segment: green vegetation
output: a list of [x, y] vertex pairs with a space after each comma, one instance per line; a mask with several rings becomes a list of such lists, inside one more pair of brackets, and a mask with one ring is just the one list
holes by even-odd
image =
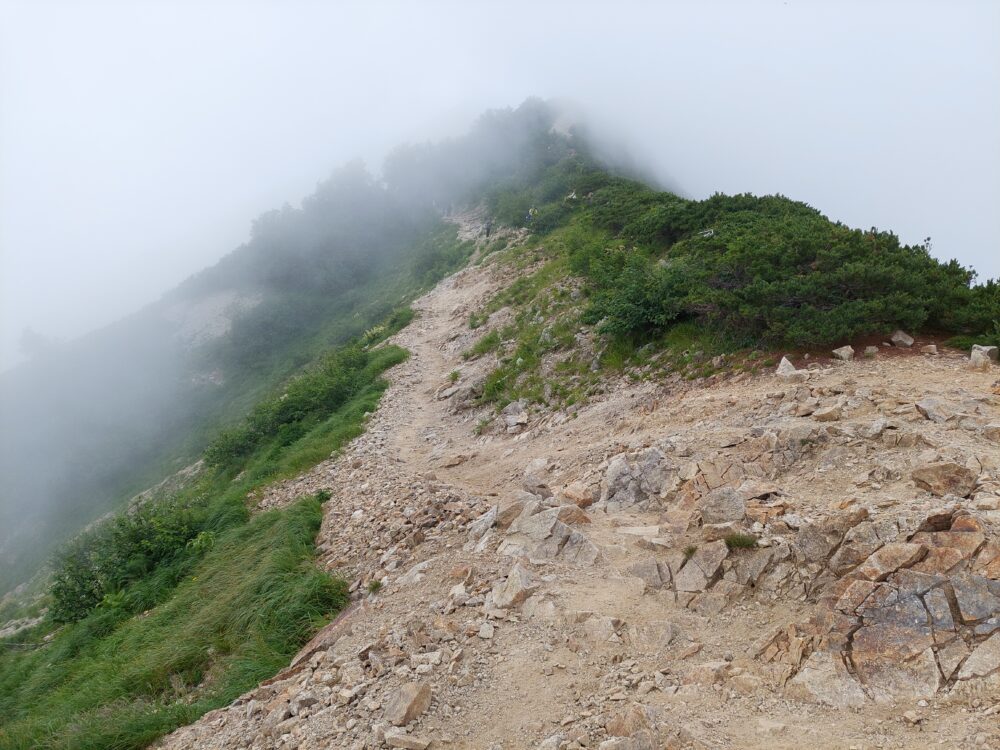
[[689, 560], [697, 551], [697, 545], [687, 545], [683, 550], [683, 555], [685, 560]]
[[493, 351], [499, 347], [501, 340], [499, 332], [495, 330], [489, 332], [480, 338], [469, 350], [465, 351], [462, 355], [464, 359], [472, 359], [483, 355]]
[[283, 667], [316, 628], [347, 602], [346, 585], [320, 572], [313, 563], [313, 540], [321, 521], [320, 502], [308, 497], [285, 511], [272, 511], [226, 529], [203, 555], [191, 550], [187, 564], [157, 571], [141, 584], [142, 596], [164, 598], [162, 603], [135, 617], [130, 612], [137, 603], [134, 590], [106, 602], [90, 616], [61, 630], [50, 644], [32, 651], [0, 651], [0, 749], [64, 748], [68, 750], [141, 748], [168, 731], [226, 703]]
[[731, 533], [724, 537], [725, 544], [730, 549], [755, 549], [758, 545], [758, 541], [756, 537], [752, 535], [741, 533]]
[[[326, 352], [364, 333], [466, 261], [473, 246], [458, 239], [456, 228], [439, 220], [428, 206], [403, 205], [361, 170], [339, 170], [300, 208], [267, 213], [256, 223], [250, 242], [174, 290], [161, 304], [0, 377], [0, 475], [0, 594], [32, 575], [56, 545], [108, 511], [120, 509], [127, 499], [195, 461], [221, 425], [237, 422], [278, 385]], [[226, 334], [192, 347], [183, 344], [163, 319], [169, 309], [185, 309], [233, 292], [257, 302], [235, 318]], [[38, 420], [37, 403], [75, 405]]]
[[[719, 195], [698, 202], [656, 190], [605, 169], [588, 157], [585, 145], [575, 141], [576, 150], [494, 188], [488, 201], [498, 219], [534, 231], [529, 242], [490, 259], [521, 271], [515, 282], [469, 318], [480, 326], [491, 312], [510, 306], [515, 322], [502, 331], [490, 331], [465, 354], [470, 358], [502, 347], [499, 364], [486, 381], [482, 400], [500, 406], [521, 397], [563, 409], [603, 389], [601, 373], [643, 378], [675, 374], [685, 379], [709, 378], [723, 372], [756, 372], [774, 359], [760, 355], [760, 350], [826, 348], [866, 334], [885, 334], [896, 328], [952, 333], [954, 346], [1000, 341], [1000, 286], [994, 281], [974, 286], [974, 273], [953, 261], [942, 263], [930, 256], [929, 243], [907, 247], [888, 231], [852, 229], [830, 220], [808, 205], [779, 196]], [[592, 332], [596, 353], [587, 357], [573, 341], [575, 332]]]
[[4, 649], [0, 657], [0, 748], [136, 748], [228, 701], [279, 669], [318, 627], [347, 602], [346, 584], [315, 569], [313, 543], [328, 492], [302, 500], [289, 509], [250, 516], [245, 500], [256, 488], [320, 461], [360, 432], [387, 384], [379, 374], [405, 357], [405, 351], [381, 343], [410, 317], [403, 313], [368, 331], [362, 339], [330, 352], [255, 407], [244, 421], [222, 433], [207, 447], [205, 468], [195, 482], [168, 499], [141, 503], [96, 525], [73, 540], [57, 556], [49, 599], [49, 618], [10, 641], [37, 645], [46, 633], [53, 633], [51, 642], [28, 651]]
[[[534, 224], [553, 239], [575, 273], [587, 279], [591, 299], [583, 319], [609, 335], [651, 337], [679, 322], [690, 321], [724, 332], [737, 343], [802, 347], [828, 344], [857, 335], [902, 328], [984, 332], [992, 330], [1000, 314], [996, 284], [970, 287], [975, 275], [955, 262], [941, 263], [931, 256], [926, 245], [905, 246], [890, 232], [853, 229], [831, 221], [809, 206], [780, 196], [716, 195], [704, 201], [690, 201], [587, 166], [578, 156], [549, 170], [549, 178], [562, 185], [562, 192], [588, 193], [588, 200], [557, 201], [540, 208], [538, 216], [559, 218]], [[521, 192], [540, 198], [537, 187]]]

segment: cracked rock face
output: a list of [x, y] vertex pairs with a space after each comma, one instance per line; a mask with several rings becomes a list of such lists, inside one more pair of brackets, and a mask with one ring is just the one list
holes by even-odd
[[[982, 523], [969, 513], [930, 516], [907, 540], [884, 543], [827, 588], [819, 598], [816, 614], [806, 623], [775, 635], [760, 652], [761, 659], [786, 664], [789, 695], [838, 706], [852, 706], [868, 700], [887, 703], [904, 698], [924, 700], [961, 682], [997, 676], [1000, 671], [1000, 584], [996, 574], [997, 543], [987, 543]], [[842, 566], [842, 547], [830, 558]], [[862, 547], [872, 542], [865, 536]]]

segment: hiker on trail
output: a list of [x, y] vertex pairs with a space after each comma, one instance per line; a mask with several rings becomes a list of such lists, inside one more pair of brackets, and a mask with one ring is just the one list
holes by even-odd
[[485, 237], [488, 238], [490, 237], [492, 229], [492, 220], [487, 220], [485, 224]]

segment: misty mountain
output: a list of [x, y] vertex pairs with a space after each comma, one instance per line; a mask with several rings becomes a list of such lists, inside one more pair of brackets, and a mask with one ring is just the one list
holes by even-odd
[[193, 461], [220, 426], [237, 420], [264, 394], [315, 357], [315, 353], [356, 335], [387, 315], [404, 290], [432, 279], [444, 260], [432, 238], [445, 229], [439, 217], [460, 202], [474, 201], [497, 182], [520, 179], [561, 159], [570, 148], [566, 139], [550, 131], [558, 115], [550, 105], [531, 99], [516, 110], [487, 111], [466, 136], [441, 143], [402, 145], [389, 156], [379, 176], [357, 161], [337, 169], [294, 209], [290, 205], [265, 213], [252, 223], [251, 240], [133, 316], [67, 344], [50, 348], [0, 378], [0, 590], [17, 582], [46, 557], [52, 548], [82, 526]]

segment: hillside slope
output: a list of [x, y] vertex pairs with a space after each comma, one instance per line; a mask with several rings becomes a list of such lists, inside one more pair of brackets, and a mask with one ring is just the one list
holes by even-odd
[[449, 277], [414, 305], [419, 317], [393, 339], [413, 355], [388, 373], [392, 383], [366, 431], [342, 455], [257, 497], [260, 507], [277, 507], [318, 488], [331, 491], [318, 541], [324, 566], [354, 581], [357, 603], [311, 642], [284, 672], [236, 702], [163, 740], [160, 748], [605, 748], [971, 747], [996, 745], [1000, 689], [1000, 556], [1000, 405], [996, 368], [970, 370], [966, 354], [943, 348], [928, 355], [915, 346], [849, 362], [817, 361], [790, 379], [747, 373], [707, 380], [618, 378], [569, 412], [515, 401], [500, 412], [468, 400], [500, 362], [492, 355], [466, 360], [463, 351], [510, 322], [516, 311], [500, 306], [471, 331], [467, 320], [495, 307], [496, 296], [534, 270], [497, 258]]
[[486, 112], [465, 136], [436, 146], [400, 148], [388, 159], [378, 179], [358, 162], [337, 169], [295, 208], [287, 204], [254, 220], [248, 241], [137, 313], [80, 339], [53, 347], [0, 378], [0, 595], [32, 575], [59, 544], [104, 513], [122, 508], [130, 497], [192, 463], [219, 430], [240, 420], [255, 404], [326, 351], [369, 329], [465, 259], [465, 251], [439, 218], [443, 207], [529, 168], [542, 168], [566, 149], [549, 151], [560, 138], [548, 132], [553, 114], [543, 102], [529, 101], [516, 110]]

